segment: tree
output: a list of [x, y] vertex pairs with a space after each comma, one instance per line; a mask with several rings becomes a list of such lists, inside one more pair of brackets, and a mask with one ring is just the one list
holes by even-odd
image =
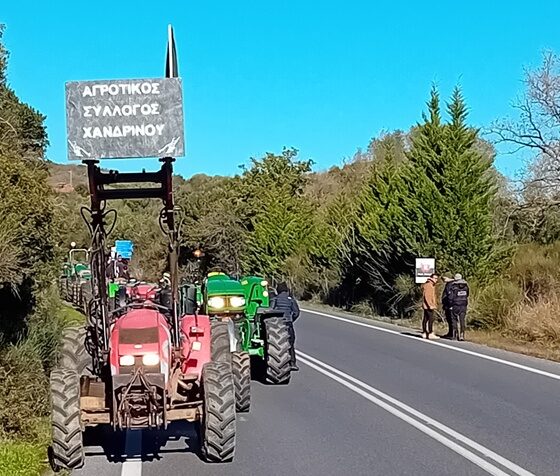
[[447, 107], [449, 123], [442, 124], [439, 107], [439, 95], [434, 88], [428, 106], [428, 114], [412, 135], [412, 147], [408, 157], [408, 165], [406, 172], [408, 195], [403, 205], [407, 217], [401, 223], [401, 245], [417, 255], [433, 256], [439, 260], [440, 271], [459, 271], [472, 278], [485, 279], [490, 275], [498, 258], [496, 240], [493, 233], [492, 205], [495, 199], [497, 190], [492, 167], [493, 157], [485, 154], [478, 141], [479, 131], [466, 124], [468, 113], [460, 89], [456, 88]]
[[[441, 117], [439, 93], [434, 87], [430, 96], [427, 113], [423, 115], [423, 121], [410, 132], [410, 147], [406, 146], [404, 136], [377, 143], [370, 176], [359, 197], [352, 231], [347, 235], [346, 242], [351, 257], [344, 273], [344, 280], [357, 300], [366, 296], [384, 312], [399, 313], [404, 309], [410, 309], [410, 300], [415, 299], [415, 290], [409, 285], [414, 269], [414, 257], [435, 256], [440, 271], [461, 272], [470, 278], [486, 279], [494, 268], [498, 258], [498, 247], [493, 232], [492, 205], [496, 195], [495, 178], [492, 167], [492, 157], [486, 148], [481, 146], [477, 130], [466, 125], [467, 109], [460, 90], [456, 89], [447, 108], [449, 120], [446, 124]], [[407, 293], [407, 300], [403, 300], [403, 292]]]
[[280, 155], [268, 153], [261, 159], [252, 159], [250, 168], [243, 167], [243, 172], [237, 183], [238, 200], [237, 205], [237, 213], [250, 236], [243, 262], [245, 271], [263, 273], [268, 276], [279, 279], [284, 277], [288, 257], [305, 253], [312, 232], [313, 218], [313, 207], [304, 196], [312, 161], [298, 161], [296, 149], [284, 149]]
[[524, 80], [526, 91], [523, 97], [515, 102], [514, 107], [518, 114], [517, 120], [503, 119], [494, 123], [490, 131], [498, 143], [502, 143], [510, 146], [510, 152], [515, 153], [524, 149], [534, 152], [532, 164], [527, 171], [523, 185], [523, 189], [532, 188], [532, 193], [543, 196], [550, 194], [557, 196], [560, 184], [560, 57], [552, 52], [548, 51], [543, 54], [543, 60], [541, 66], [534, 71], [526, 71]]
[[47, 139], [43, 116], [19, 100], [7, 82], [6, 69], [8, 55], [1, 41], [4, 28], [0, 26], [0, 236], [0, 303], [0, 344], [18, 339], [26, 331], [28, 324], [26, 320], [39, 292], [51, 283], [56, 247], [56, 231], [54, 227], [56, 210], [53, 199], [53, 193], [47, 182], [48, 171], [43, 160]]

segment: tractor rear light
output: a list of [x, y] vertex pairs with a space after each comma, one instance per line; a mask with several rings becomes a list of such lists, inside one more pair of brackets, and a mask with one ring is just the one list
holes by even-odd
[[122, 355], [124, 356], [120, 356], [119, 361], [120, 366], [133, 366], [135, 362], [134, 356], [130, 355]]
[[195, 351], [200, 351], [202, 347], [202, 343], [198, 341], [193, 341], [191, 347], [192, 350]]
[[143, 365], [148, 366], [155, 366], [159, 364], [160, 360], [159, 356], [154, 353], [151, 353], [143, 355], [142, 360]]
[[204, 333], [204, 329], [200, 327], [192, 326], [191, 325], [190, 332], [191, 334], [196, 335], [203, 335]]

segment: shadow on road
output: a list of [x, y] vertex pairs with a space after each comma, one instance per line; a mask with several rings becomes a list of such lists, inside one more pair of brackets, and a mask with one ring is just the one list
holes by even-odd
[[408, 336], [413, 337], [420, 339], [422, 339], [422, 335], [418, 333], [405, 331], [403, 332], [400, 333], [400, 334]]
[[159, 460], [165, 453], [199, 453], [199, 439], [195, 424], [184, 422], [171, 422], [167, 430], [146, 430], [129, 432], [128, 438], [136, 441], [127, 441], [127, 432], [119, 431], [112, 431], [110, 427], [87, 428], [84, 434], [84, 444], [86, 448], [86, 456], [98, 456], [104, 454], [108, 461], [112, 463], [120, 463], [132, 459], [140, 459], [144, 461], [150, 461]]

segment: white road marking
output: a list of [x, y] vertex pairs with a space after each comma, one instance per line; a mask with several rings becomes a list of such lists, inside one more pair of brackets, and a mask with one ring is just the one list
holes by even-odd
[[402, 332], [370, 324], [317, 311], [302, 309], [303, 312], [313, 314], [349, 323], [355, 325], [370, 328], [379, 331], [396, 335], [405, 338], [413, 339], [416, 341], [444, 348], [465, 354], [475, 356], [484, 359], [526, 371], [560, 381], [560, 375], [538, 369], [495, 357], [469, 350], [457, 347], [443, 343], [424, 339], [420, 340], [418, 337], [404, 334]]
[[463, 435], [392, 397], [349, 375], [331, 366], [300, 351], [296, 351], [301, 362], [351, 390], [427, 435], [473, 463], [490, 474], [496, 476], [512, 476], [498, 467], [469, 450], [434, 430], [435, 428], [499, 464], [519, 476], [535, 476], [535, 475], [494, 452]]
[[142, 476], [142, 462], [141, 458], [142, 450], [142, 430], [128, 430], [125, 437], [125, 455], [127, 456], [127, 460], [122, 465], [121, 476]]

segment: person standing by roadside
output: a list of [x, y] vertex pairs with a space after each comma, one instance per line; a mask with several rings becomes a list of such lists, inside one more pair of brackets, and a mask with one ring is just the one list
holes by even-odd
[[454, 280], [450, 277], [444, 276], [443, 279], [445, 285], [442, 297], [442, 307], [445, 315], [445, 319], [448, 326], [448, 330], [447, 334], [442, 337], [446, 338], [451, 338], [453, 335], [453, 327], [451, 307], [450, 298], [450, 294], [451, 284]]
[[451, 307], [453, 330], [452, 338], [455, 340], [464, 341], [466, 322], [466, 316], [468, 304], [469, 292], [469, 287], [467, 282], [463, 279], [461, 274], [457, 273], [453, 281], [450, 286], [449, 299]]
[[435, 339], [439, 338], [433, 333], [433, 328], [434, 314], [437, 309], [437, 304], [435, 288], [439, 277], [436, 273], [433, 273], [423, 285], [423, 306], [422, 337], [428, 339]]

